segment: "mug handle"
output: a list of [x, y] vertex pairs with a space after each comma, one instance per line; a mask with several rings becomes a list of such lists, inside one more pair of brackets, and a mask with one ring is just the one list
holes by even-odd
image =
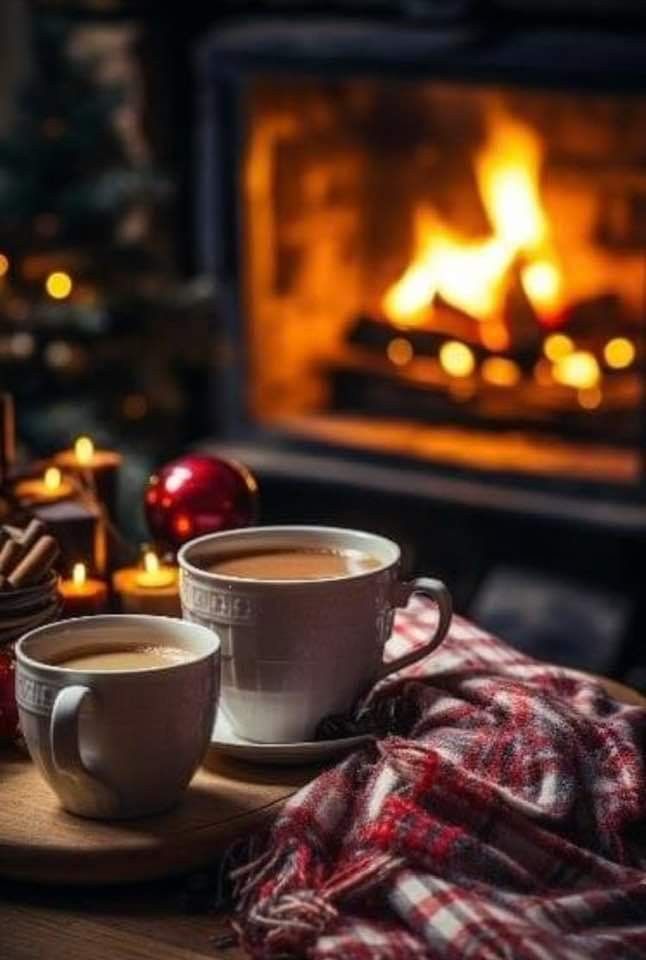
[[58, 692], [54, 702], [50, 722], [50, 743], [53, 765], [58, 772], [83, 781], [106, 806], [113, 807], [118, 805], [118, 797], [109, 787], [90, 773], [84, 765], [80, 754], [79, 745], [78, 723], [80, 710], [86, 698], [92, 695], [90, 688], [80, 685], [71, 685], [65, 687]]
[[411, 665], [424, 658], [436, 649], [445, 638], [450, 626], [452, 617], [452, 599], [447, 587], [439, 580], [424, 577], [420, 577], [398, 585], [399, 594], [397, 606], [405, 606], [412, 595], [419, 593], [429, 598], [437, 605], [439, 612], [439, 621], [436, 631], [429, 641], [423, 646], [388, 662], [383, 662], [378, 670], [376, 679], [380, 680], [391, 674]]

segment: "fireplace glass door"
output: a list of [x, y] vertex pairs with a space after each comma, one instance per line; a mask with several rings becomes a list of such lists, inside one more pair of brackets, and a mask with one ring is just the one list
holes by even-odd
[[264, 76], [251, 81], [244, 92], [244, 160], [242, 170], [242, 295], [249, 363], [247, 404], [255, 421], [294, 437], [484, 471], [624, 485], [641, 483], [643, 427], [645, 253], [646, 243], [646, 98], [386, 79], [333, 80]]

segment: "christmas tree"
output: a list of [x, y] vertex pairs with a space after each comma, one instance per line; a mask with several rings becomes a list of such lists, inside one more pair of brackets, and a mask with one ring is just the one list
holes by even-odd
[[165, 211], [171, 196], [168, 182], [153, 169], [146, 149], [132, 150], [133, 137], [124, 136], [124, 91], [107, 80], [100, 61], [78, 51], [75, 29], [65, 20], [40, 13], [33, 18], [30, 78], [16, 106], [14, 123], [0, 142], [0, 385], [15, 396], [20, 437], [30, 455], [50, 454], [80, 433], [90, 433], [100, 442], [133, 451], [140, 483], [148, 467], [177, 452], [204, 424], [207, 357], [207, 322], [211, 299], [209, 284], [181, 281], [173, 267]]
[[29, 80], [16, 106], [14, 123], [0, 142], [0, 386], [15, 396], [19, 434], [28, 456], [50, 454], [81, 433], [91, 433], [98, 442], [128, 452], [137, 499], [147, 471], [205, 430], [210, 292], [209, 283], [181, 280], [173, 266], [169, 230], [165, 224], [170, 188], [149, 162], [146, 149], [136, 151], [124, 133], [124, 91], [106, 80], [101, 61], [78, 53], [77, 32], [66, 20], [39, 13], [32, 22], [32, 65]]
[[14, 127], [0, 145], [0, 271], [5, 275], [0, 300], [0, 317], [23, 328], [43, 322], [73, 324], [92, 329], [105, 322], [105, 307], [145, 295], [153, 279], [168, 269], [166, 259], [154, 240], [151, 219], [167, 192], [166, 184], [144, 164], [135, 165], [114, 122], [121, 98], [120, 90], [97, 81], [94, 64], [69, 53], [69, 28], [62, 22], [40, 17], [33, 25], [33, 74], [20, 102]]

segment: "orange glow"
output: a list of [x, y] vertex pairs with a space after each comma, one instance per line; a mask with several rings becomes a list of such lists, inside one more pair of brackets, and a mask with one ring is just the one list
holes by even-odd
[[439, 350], [439, 360], [442, 367], [450, 376], [461, 378], [469, 376], [473, 371], [475, 367], [475, 359], [472, 350], [464, 344], [457, 341], [446, 341]]
[[561, 384], [581, 390], [586, 390], [597, 386], [601, 377], [601, 373], [598, 362], [593, 354], [587, 351], [580, 350], [569, 354], [558, 360], [553, 369], [554, 379]]
[[72, 576], [72, 582], [75, 588], [79, 589], [83, 587], [87, 579], [87, 571], [84, 563], [77, 563], [73, 565]]
[[546, 359], [542, 358], [535, 365], [533, 371], [534, 380], [539, 386], [546, 387], [553, 386], [554, 380], [552, 373], [552, 366]]
[[484, 360], [481, 369], [481, 374], [484, 380], [496, 386], [507, 387], [515, 386], [521, 380], [521, 371], [517, 364], [513, 361], [503, 357], [493, 356]]
[[8, 258], [4, 253], [0, 253], [0, 278], [6, 275], [8, 271], [10, 266], [10, 262]]
[[192, 522], [189, 516], [180, 513], [175, 520], [174, 525], [176, 533], [180, 536], [186, 536], [190, 534], [192, 530]]
[[563, 305], [562, 277], [557, 267], [551, 261], [541, 260], [530, 264], [522, 270], [521, 281], [526, 294], [533, 306], [544, 315], [555, 314]]
[[598, 409], [602, 401], [602, 391], [597, 387], [591, 387], [593, 388], [579, 390], [577, 394], [577, 399], [580, 406], [585, 409], [590, 410]]
[[[438, 296], [482, 323], [481, 341], [488, 347], [486, 329], [490, 322], [502, 326], [502, 311], [512, 276], [511, 269], [520, 254], [530, 261], [522, 271], [521, 282], [540, 319], [550, 320], [562, 305], [562, 281], [560, 271], [550, 248], [549, 227], [539, 193], [542, 145], [537, 134], [523, 123], [501, 113], [491, 113], [487, 140], [476, 156], [474, 164], [479, 191], [492, 228], [492, 235], [480, 240], [467, 239], [449, 228], [431, 208], [422, 205], [415, 212], [415, 250], [411, 263], [401, 276], [386, 292], [381, 305], [386, 315], [399, 328], [422, 326], [431, 322], [434, 298]], [[490, 349], [503, 349], [498, 330]]]
[[630, 366], [634, 359], [636, 354], [635, 346], [629, 339], [622, 337], [616, 337], [607, 342], [604, 348], [604, 357], [608, 366], [614, 369], [622, 369]]
[[546, 357], [553, 362], [557, 362], [574, 351], [574, 344], [571, 338], [564, 334], [557, 333], [547, 336], [543, 344], [543, 351]]
[[389, 360], [396, 366], [405, 366], [410, 362], [414, 354], [413, 348], [409, 340], [401, 337], [396, 337], [389, 342], [387, 348], [387, 355]]

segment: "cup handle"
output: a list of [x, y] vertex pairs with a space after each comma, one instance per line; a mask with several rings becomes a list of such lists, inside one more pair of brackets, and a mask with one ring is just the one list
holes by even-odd
[[422, 647], [388, 662], [382, 662], [377, 674], [377, 681], [426, 657], [442, 643], [449, 629], [452, 617], [452, 598], [447, 588], [441, 581], [424, 577], [420, 577], [408, 582], [398, 584], [397, 606], [405, 606], [412, 595], [419, 593], [430, 598], [437, 605], [439, 612], [439, 621], [436, 631], [429, 641]]
[[90, 688], [80, 685], [69, 685], [60, 690], [54, 701], [50, 723], [50, 740], [51, 754], [54, 766], [58, 772], [83, 781], [104, 807], [109, 808], [119, 805], [117, 794], [109, 787], [90, 773], [84, 765], [80, 753], [78, 724], [80, 710], [85, 699], [93, 694]]
[[55, 767], [59, 772], [72, 775], [87, 774], [80, 755], [78, 740], [78, 721], [80, 709], [85, 698], [91, 694], [90, 688], [79, 685], [71, 685], [60, 690], [56, 697], [53, 707], [50, 725], [50, 743], [53, 762]]

